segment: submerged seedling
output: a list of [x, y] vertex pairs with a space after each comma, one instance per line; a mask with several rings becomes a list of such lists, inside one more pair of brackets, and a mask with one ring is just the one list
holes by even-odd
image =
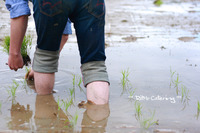
[[[32, 37], [29, 35], [28, 35], [24, 37], [21, 47], [21, 53], [24, 63], [24, 65], [29, 66], [27, 65], [31, 63], [31, 60], [29, 56], [29, 50], [31, 49], [32, 43]], [[8, 54], [9, 54], [10, 42], [10, 36], [5, 36], [3, 40], [4, 40], [4, 42], [2, 46], [3, 46], [3, 51], [7, 53]]]
[[9, 94], [12, 98], [13, 100], [15, 98], [17, 87], [18, 89], [19, 83], [17, 83], [14, 79], [13, 82], [12, 86], [9, 86], [9, 88], [11, 89], [7, 90]]

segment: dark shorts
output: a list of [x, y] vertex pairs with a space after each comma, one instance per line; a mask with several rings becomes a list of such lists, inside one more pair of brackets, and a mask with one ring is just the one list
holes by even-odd
[[[33, 0], [34, 20], [35, 18], [36, 29], [38, 37], [37, 42], [37, 48], [34, 57], [33, 66], [33, 70], [39, 72], [50, 73], [57, 72], [59, 55], [59, 51], [61, 39], [65, 26], [67, 22], [68, 18], [73, 22], [76, 33], [81, 59], [83, 78], [92, 77], [98, 77], [94, 80], [101, 81], [108, 81], [108, 79], [104, 60], [106, 59], [105, 52], [104, 25], [105, 27], [105, 5], [104, 0]], [[86, 66], [92, 67], [88, 69]], [[85, 81], [85, 85], [89, 82]]]

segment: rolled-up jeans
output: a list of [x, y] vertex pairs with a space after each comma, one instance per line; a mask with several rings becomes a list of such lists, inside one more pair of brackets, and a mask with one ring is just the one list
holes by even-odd
[[105, 51], [105, 40], [104, 36], [105, 16], [105, 5], [104, 0], [33, 0], [33, 4], [34, 18], [36, 26], [37, 37], [37, 47], [34, 55], [33, 66], [33, 70], [37, 72], [46, 73], [53, 73], [58, 71], [58, 67], [59, 51], [62, 34], [66, 24], [68, 17], [73, 22], [76, 33], [81, 60], [81, 69], [85, 86], [89, 83], [96, 81], [104, 81], [109, 83], [108, 76], [105, 64], [105, 58], [106, 60]]

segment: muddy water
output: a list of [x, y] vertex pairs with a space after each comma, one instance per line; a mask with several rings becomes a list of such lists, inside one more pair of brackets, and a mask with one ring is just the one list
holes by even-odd
[[[59, 71], [56, 75], [55, 92], [53, 95], [45, 96], [37, 96], [34, 90], [34, 84], [31, 82], [24, 82], [25, 69], [14, 72], [9, 70], [5, 63], [8, 57], [5, 53], [1, 52], [0, 67], [0, 106], [0, 132], [101, 132], [120, 132], [175, 133], [198, 133], [200, 129], [200, 118], [198, 117], [197, 104], [200, 99], [199, 95], [200, 93], [200, 45], [199, 47], [200, 39], [200, 2], [196, 0], [190, 1], [186, 1], [173, 0], [165, 1], [161, 7], [154, 6], [152, 1], [145, 0], [141, 1], [133, 0], [107, 0], [106, 33], [106, 41], [107, 65], [111, 84], [110, 89], [110, 100], [109, 105], [101, 106], [78, 106], [78, 103], [86, 100], [85, 89], [82, 85], [78, 86], [80, 75], [80, 60], [75, 35], [71, 35], [67, 44], [61, 53]], [[5, 3], [0, 0], [0, 39], [9, 34], [9, 20], [8, 13], [3, 5]], [[66, 112], [63, 104], [60, 110], [58, 110], [57, 100], [69, 101], [72, 96], [73, 103]], [[30, 17], [28, 31], [33, 37], [33, 44], [36, 45], [36, 38], [33, 19]], [[13, 100], [9, 96], [8, 91], [13, 84], [14, 79], [19, 85], [16, 92], [16, 96]], [[124, 89], [121, 83], [123, 69], [130, 73]], [[139, 116], [136, 110], [140, 103], [142, 107]], [[78, 114], [78, 119], [76, 124], [72, 124], [75, 119], [76, 114]], [[34, 46], [29, 54], [33, 59]], [[74, 87], [75, 93], [70, 97], [70, 92]], [[74, 74], [76, 78], [73, 86]], [[131, 95], [134, 90], [135, 94]], [[149, 124], [145, 124], [145, 120]]]

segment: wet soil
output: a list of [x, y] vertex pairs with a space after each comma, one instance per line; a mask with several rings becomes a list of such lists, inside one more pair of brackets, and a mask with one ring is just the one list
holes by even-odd
[[[106, 62], [110, 80], [110, 98], [109, 105], [101, 106], [97, 106], [83, 103], [79, 104], [82, 101], [86, 101], [86, 90], [82, 84], [78, 85], [81, 75], [79, 54], [74, 30], [67, 43], [60, 55], [59, 66], [59, 70], [56, 74], [56, 80], [54, 89], [56, 93], [48, 96], [39, 96], [35, 93], [33, 81], [25, 82], [24, 77], [26, 72], [24, 68], [16, 72], [12, 71], [5, 64], [9, 56], [1, 51], [0, 66], [0, 132], [86, 132], [98, 132], [119, 133], [123, 132], [144, 133], [198, 133], [200, 129], [199, 125], [200, 121], [197, 102], [200, 101], [200, 75], [200, 0], [163, 0], [164, 4], [160, 6], [155, 6], [151, 0], [106, 0], [107, 7], [106, 24], [106, 42], [107, 46], [106, 50], [107, 58]], [[4, 1], [0, 1], [0, 44], [3, 37], [9, 34], [9, 14], [4, 5]], [[33, 44], [36, 44], [36, 36], [34, 23], [32, 15], [29, 20], [27, 33], [33, 36]], [[19, 85], [16, 91], [15, 99], [11, 97], [8, 92], [12, 87], [14, 79]], [[57, 102], [68, 101], [72, 100], [73, 102], [66, 112], [64, 105], [59, 109]], [[126, 84], [123, 86], [121, 82], [123, 78], [122, 71], [130, 72]], [[35, 48], [33, 47], [31, 51], [30, 58], [32, 59]], [[142, 108], [140, 113], [137, 112], [139, 102]], [[78, 114], [77, 122], [75, 125], [75, 119]]]

